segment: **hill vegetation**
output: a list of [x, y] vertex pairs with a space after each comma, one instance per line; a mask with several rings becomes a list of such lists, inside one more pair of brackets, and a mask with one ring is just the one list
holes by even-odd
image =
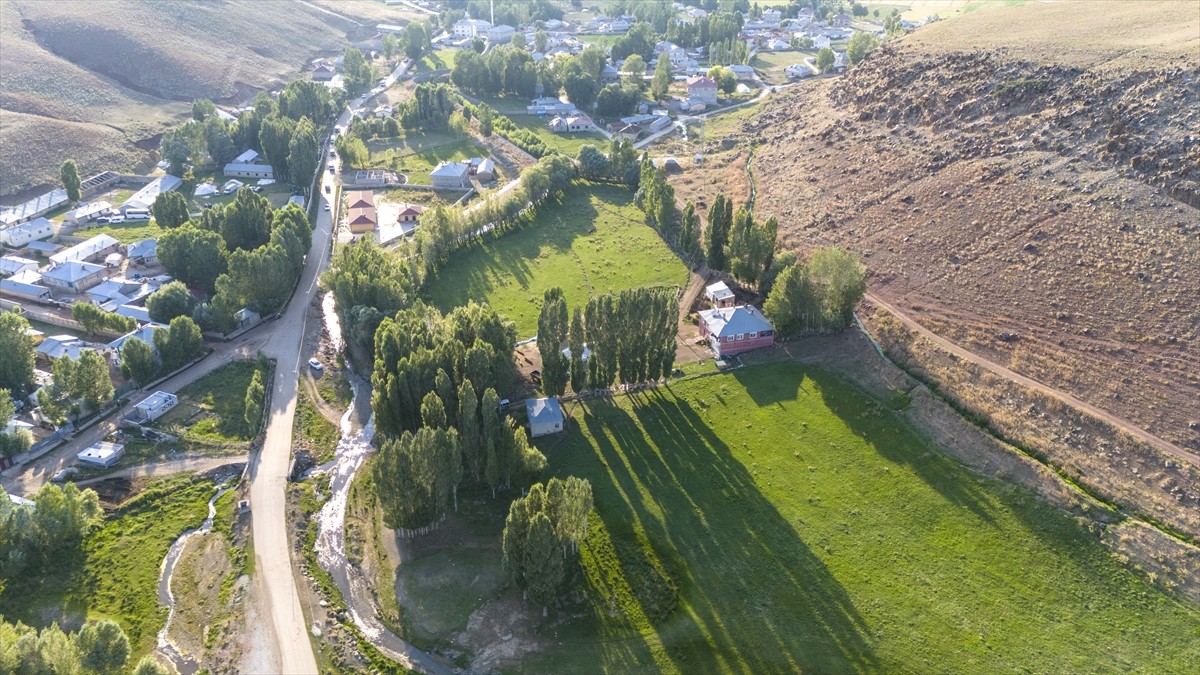
[[108, 169], [126, 170], [151, 163], [146, 151], [158, 149], [157, 137], [167, 126], [187, 116], [192, 98], [203, 98], [239, 106], [256, 91], [276, 87], [300, 74], [302, 65], [318, 53], [339, 54], [355, 25], [352, 20], [305, 3], [292, 3], [285, 13], [274, 3], [245, 2], [191, 3], [116, 1], [102, 7], [81, 1], [41, 2], [18, 0], [0, 5], [0, 38], [5, 46], [0, 56], [0, 148], [0, 195], [8, 195], [57, 182], [57, 167], [65, 158], [75, 157], [84, 176]]

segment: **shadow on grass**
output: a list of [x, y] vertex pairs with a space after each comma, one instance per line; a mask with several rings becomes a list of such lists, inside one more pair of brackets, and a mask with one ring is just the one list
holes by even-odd
[[822, 672], [866, 671], [877, 666], [864, 622], [841, 585], [757, 486], [753, 475], [687, 402], [668, 392], [658, 391], [632, 397], [633, 415], [606, 399], [587, 401], [583, 414], [604, 419], [594, 425], [597, 454], [590, 467], [598, 510], [613, 537], [642, 538], [680, 586], [680, 608], [655, 630], [666, 656], [681, 672], [775, 672], [813, 669]]

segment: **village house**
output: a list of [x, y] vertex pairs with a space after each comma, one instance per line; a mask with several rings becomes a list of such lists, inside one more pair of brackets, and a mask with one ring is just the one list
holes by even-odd
[[127, 250], [127, 256], [131, 264], [143, 266], [157, 265], [159, 261], [157, 255], [157, 239], [146, 239], [128, 245]]
[[548, 123], [548, 127], [552, 132], [559, 133], [565, 133], [588, 132], [596, 131], [596, 127], [590, 118], [581, 114], [580, 115], [564, 116], [556, 116]]
[[470, 187], [470, 162], [440, 162], [430, 174], [431, 185], [436, 189], [465, 189]]
[[733, 306], [735, 302], [735, 295], [723, 281], [719, 281], [706, 287], [705, 292], [706, 299], [709, 301], [713, 309], [729, 307]]
[[135, 339], [141, 340], [150, 346], [156, 354], [157, 348], [154, 339], [155, 332], [160, 330], [169, 332], [169, 326], [153, 323], [148, 323], [108, 343], [104, 348], [104, 353], [116, 367], [121, 363], [120, 355], [121, 351], [130, 340]]
[[517, 30], [511, 26], [502, 24], [491, 27], [485, 31], [486, 38], [489, 44], [493, 45], [498, 44], [510, 43]]
[[782, 20], [782, 11], [775, 8], [770, 8], [768, 9], [764, 9], [761, 13], [761, 21], [771, 26], [778, 26]]
[[469, 168], [469, 174], [481, 182], [489, 182], [495, 180], [495, 168], [493, 160], [487, 158], [473, 157], [468, 160]]
[[106, 201], [99, 201], [80, 205], [75, 209], [68, 212], [64, 217], [64, 224], [79, 225], [92, 221], [101, 216], [109, 215], [112, 211], [112, 205]]
[[312, 74], [312, 80], [316, 81], [325, 82], [331, 81], [335, 75], [335, 70], [331, 67], [327, 65], [320, 65], [315, 67]]
[[77, 460], [83, 462], [107, 468], [112, 466], [123, 457], [125, 449], [124, 445], [108, 442], [100, 442], [92, 446], [77, 454]]
[[69, 262], [88, 262], [102, 259], [106, 256], [119, 250], [120, 244], [118, 240], [106, 234], [100, 234], [58, 253], [50, 256], [50, 260], [53, 265], [59, 265]]
[[157, 391], [136, 405], [133, 414], [133, 420], [145, 423], [152, 423], [178, 405], [178, 397], [174, 394], [167, 392]]
[[43, 284], [42, 275], [36, 271], [30, 270], [24, 270], [9, 277], [0, 279], [0, 290], [6, 298], [14, 298], [26, 300], [47, 301], [51, 300], [51, 290]]
[[7, 277], [15, 275], [25, 271], [37, 271], [38, 267], [38, 262], [33, 260], [16, 256], [4, 256], [0, 258], [0, 277]]
[[272, 165], [258, 163], [259, 155], [256, 151], [249, 149], [239, 155], [231, 162], [225, 165], [223, 169], [224, 175], [229, 178], [270, 179], [274, 178]]
[[564, 416], [557, 398], [537, 398], [526, 400], [526, 409], [530, 431], [530, 436], [534, 438], [563, 431]]
[[75, 261], [69, 261], [55, 266], [42, 273], [42, 280], [45, 286], [71, 292], [82, 292], [98, 284], [107, 278], [108, 270], [105, 266], [91, 263]]
[[763, 315], [761, 311], [750, 305], [735, 306], [711, 309], [699, 312], [699, 326], [701, 336], [709, 341], [710, 347], [718, 358], [722, 358], [773, 345], [774, 341], [774, 328], [770, 321]]
[[453, 25], [452, 31], [455, 38], [473, 38], [482, 34], [492, 28], [492, 24], [488, 21], [476, 19], [464, 19], [457, 22]]
[[4, 244], [13, 248], [20, 248], [26, 246], [33, 241], [48, 238], [54, 234], [53, 223], [44, 217], [39, 217], [32, 220], [15, 225], [0, 231], [0, 243]]
[[423, 207], [419, 205], [408, 203], [399, 204], [400, 209], [397, 216], [397, 222], [418, 222], [423, 211]]
[[183, 181], [179, 178], [169, 174], [155, 178], [143, 187], [125, 202], [120, 208], [123, 214], [130, 210], [149, 211], [159, 194], [177, 189]]
[[355, 234], [361, 234], [375, 231], [378, 225], [378, 216], [372, 191], [352, 191], [347, 193], [347, 200], [349, 205], [347, 211], [347, 220], [350, 231]]
[[717, 105], [717, 92], [718, 88], [717, 84], [713, 79], [706, 76], [700, 77], [692, 77], [687, 80], [687, 86], [688, 96], [690, 100], [702, 103], [706, 105]]
[[847, 29], [851, 27], [852, 19], [850, 15], [844, 13], [840, 13], [833, 16], [831, 23], [833, 27], [838, 28]]
[[747, 65], [738, 64], [734, 64], [729, 66], [730, 71], [734, 73], [735, 77], [740, 81], [751, 80], [755, 79], [755, 72], [753, 68]]
[[100, 346], [85, 341], [73, 335], [47, 336], [36, 348], [36, 355], [47, 362], [52, 362], [61, 358], [78, 359], [83, 350], [96, 351]]

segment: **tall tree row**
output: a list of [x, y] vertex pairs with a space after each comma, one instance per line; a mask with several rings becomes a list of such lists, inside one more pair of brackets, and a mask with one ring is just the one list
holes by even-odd
[[525, 592], [526, 597], [545, 608], [553, 601], [566, 576], [568, 559], [572, 563], [580, 542], [586, 536], [587, 520], [593, 505], [591, 485], [586, 479], [569, 477], [564, 480], [553, 478], [545, 485], [539, 483], [532, 486], [527, 496], [512, 501], [502, 537], [504, 564], [512, 581]]
[[546, 290], [538, 322], [538, 347], [542, 362], [542, 389], [549, 396], [557, 397], [564, 393], [570, 377], [570, 362], [562, 351], [567, 340], [569, 327], [567, 305], [561, 288], [554, 287]]
[[811, 331], [840, 330], [849, 326], [853, 320], [853, 311], [865, 293], [865, 269], [853, 254], [839, 248], [825, 248], [815, 251], [805, 263], [794, 263], [781, 270], [774, 281], [764, 306], [764, 312], [774, 324], [778, 333], [785, 336]]

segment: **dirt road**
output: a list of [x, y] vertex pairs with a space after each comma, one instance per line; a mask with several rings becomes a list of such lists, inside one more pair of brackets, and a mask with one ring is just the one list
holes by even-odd
[[126, 468], [110, 474], [80, 481], [76, 481], [76, 486], [83, 487], [99, 482], [115, 478], [124, 478], [165, 476], [183, 472], [196, 473], [201, 473], [224, 466], [246, 462], [248, 458], [244, 455], [218, 457], [196, 457], [139, 465]]
[[947, 352], [1037, 392], [1056, 398], [1070, 406], [1107, 423], [1129, 435], [1150, 445], [1172, 457], [1200, 467], [1200, 455], [1186, 450], [1138, 427], [1129, 422], [1096, 407], [1066, 392], [1049, 386], [1018, 373], [965, 349], [925, 328], [894, 305], [869, 292], [864, 295], [866, 300], [886, 310], [909, 328]]

